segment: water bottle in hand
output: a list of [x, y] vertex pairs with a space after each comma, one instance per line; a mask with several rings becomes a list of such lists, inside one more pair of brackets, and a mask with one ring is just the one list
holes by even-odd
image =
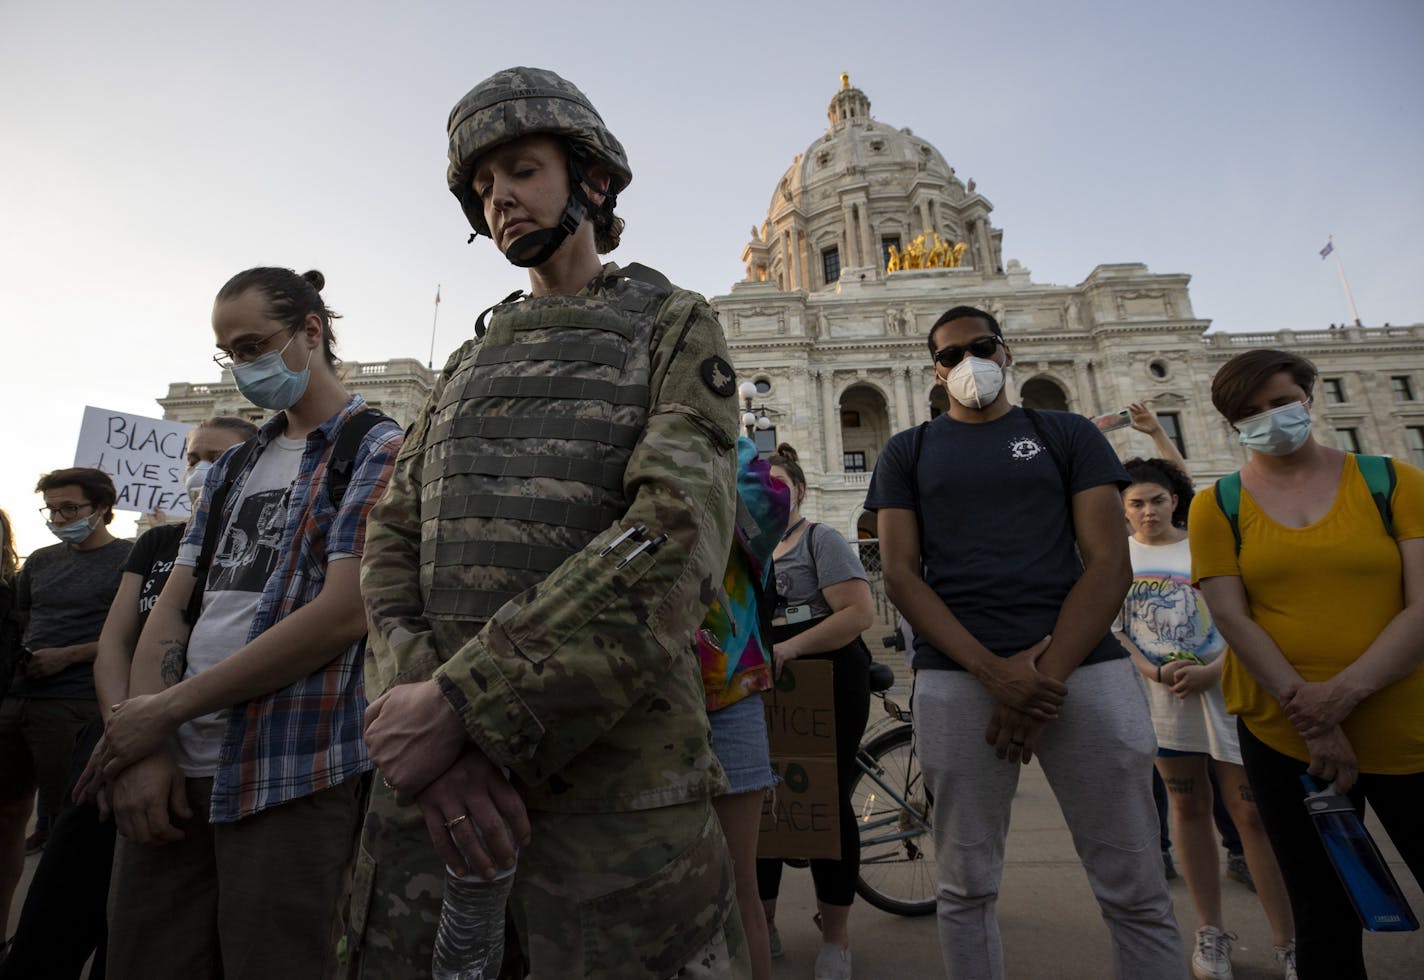
[[494, 880], [487, 880], [475, 873], [463, 876], [448, 868], [444, 896], [435, 944], [432, 972], [433, 980], [494, 980], [498, 977], [504, 949], [506, 903], [513, 884], [515, 866], [498, 871]]

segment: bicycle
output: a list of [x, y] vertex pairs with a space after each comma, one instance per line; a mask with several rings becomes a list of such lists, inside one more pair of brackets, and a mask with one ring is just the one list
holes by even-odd
[[[926, 916], [935, 910], [935, 850], [931, 816], [933, 802], [916, 757], [911, 711], [901, 707], [886, 694], [894, 681], [893, 672], [883, 664], [871, 663], [871, 694], [881, 699], [892, 724], [874, 726], [855, 757], [859, 772], [852, 786], [851, 803], [860, 826], [861, 856], [856, 892], [870, 904], [890, 913], [906, 916]], [[895, 646], [896, 637], [886, 638], [885, 646]]]

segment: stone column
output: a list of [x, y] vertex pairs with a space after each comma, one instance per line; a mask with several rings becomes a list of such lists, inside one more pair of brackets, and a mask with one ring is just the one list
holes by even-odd
[[790, 279], [787, 290], [792, 291], [802, 288], [802, 278], [801, 255], [799, 244], [799, 236], [794, 224], [786, 234], [786, 249], [789, 262]]
[[895, 404], [895, 413], [894, 422], [891, 428], [893, 433], [910, 427], [917, 422], [911, 414], [910, 403], [908, 395], [908, 379], [911, 369], [907, 366], [901, 365], [893, 368], [895, 384], [894, 390]]
[[860, 227], [865, 259], [865, 264], [876, 267], [879, 272], [883, 274], [884, 268], [877, 239], [871, 224], [868, 203], [868, 194], [866, 194], [857, 206], [860, 214]]
[[800, 288], [808, 292], [813, 291], [820, 274], [819, 255], [812, 255], [812, 249], [803, 229], [798, 225], [796, 234], [798, 254], [801, 264], [801, 271], [802, 275]]
[[1086, 363], [1075, 358], [1074, 365], [1079, 392], [1079, 396], [1075, 400], [1079, 404], [1070, 404], [1069, 409], [1083, 415], [1096, 415], [1102, 412], [1101, 407], [1093, 403], [1092, 396], [1092, 386]]
[[833, 371], [827, 367], [817, 372], [821, 387], [823, 426], [826, 460], [823, 470], [828, 477], [833, 476], [838, 478], [844, 471], [839, 407], [835, 392]]
[[977, 222], [977, 232], [984, 261], [981, 271], [986, 274], [994, 272], [995, 267], [987, 217], [982, 217]]
[[918, 381], [918, 385], [912, 400], [912, 423], [917, 424], [930, 419], [929, 395], [933, 385], [938, 384], [933, 366], [925, 366], [916, 371], [912, 371], [911, 377]]
[[844, 229], [842, 237], [844, 252], [842, 260], [843, 267], [858, 267], [863, 264], [859, 259], [860, 242], [856, 233], [855, 218], [852, 206], [842, 203], [841, 212]]
[[1005, 385], [1009, 402], [1013, 405], [1021, 405], [1021, 377], [1032, 373], [1027, 362], [1021, 364], [1016, 361], [1005, 373]]
[[842, 262], [842, 266], [853, 266], [858, 269], [866, 263], [862, 254], [862, 237], [856, 215], [856, 207], [852, 204], [841, 204], [840, 209], [840, 219], [846, 223], [846, 234], [843, 239], [846, 243], [846, 257]]

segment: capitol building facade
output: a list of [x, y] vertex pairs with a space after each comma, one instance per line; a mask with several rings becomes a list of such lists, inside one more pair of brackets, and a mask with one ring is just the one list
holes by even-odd
[[[1192, 311], [1188, 275], [1154, 273], [1140, 263], [1099, 265], [1078, 285], [1039, 284], [1017, 261], [1003, 261], [1002, 230], [992, 225], [992, 205], [971, 180], [965, 185], [937, 149], [921, 138], [871, 118], [869, 98], [844, 77], [828, 108], [829, 126], [791, 165], [775, 186], [765, 221], [753, 229], [742, 255], [747, 276], [711, 301], [721, 319], [739, 378], [757, 386], [750, 408], [769, 425], [755, 434], [764, 451], [784, 441], [796, 447], [810, 483], [804, 511], [854, 539], [875, 537], [874, 515], [863, 511], [865, 492], [879, 452], [891, 435], [942, 412], [947, 397], [934, 380], [925, 334], [942, 311], [959, 304], [985, 308], [999, 319], [1013, 360], [1006, 382], [1014, 403], [1097, 416], [1140, 400], [1153, 409], [1182, 452], [1199, 487], [1241, 466], [1245, 454], [1209, 401], [1210, 382], [1219, 365], [1236, 353], [1261, 346], [1289, 350], [1311, 359], [1321, 371], [1313, 406], [1319, 437], [1349, 450], [1393, 455], [1424, 467], [1424, 324], [1240, 333], [1212, 332]], [[404, 424], [417, 416], [436, 375], [415, 358], [345, 365], [347, 386]], [[226, 370], [217, 384], [175, 383], [159, 402], [166, 418], [194, 422], [218, 413], [261, 419], [265, 413], [243, 400]], [[1156, 454], [1146, 436], [1125, 429], [1108, 435], [1123, 456]]]

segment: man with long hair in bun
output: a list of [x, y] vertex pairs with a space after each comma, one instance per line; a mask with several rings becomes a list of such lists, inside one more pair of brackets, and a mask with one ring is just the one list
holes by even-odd
[[359, 567], [369, 510], [384, 492], [401, 442], [401, 429], [342, 384], [322, 273], [260, 266], [237, 274], [219, 290], [211, 314], [217, 361], [251, 403], [275, 413], [252, 440], [229, 450], [209, 469], [172, 569], [139, 637], [128, 679], [127, 699], [110, 707], [89, 774], [109, 789], [120, 835], [112, 882], [108, 972], [114, 977], [254, 978], [334, 976], [342, 910], [371, 761], [361, 736], [366, 622], [359, 589]]

